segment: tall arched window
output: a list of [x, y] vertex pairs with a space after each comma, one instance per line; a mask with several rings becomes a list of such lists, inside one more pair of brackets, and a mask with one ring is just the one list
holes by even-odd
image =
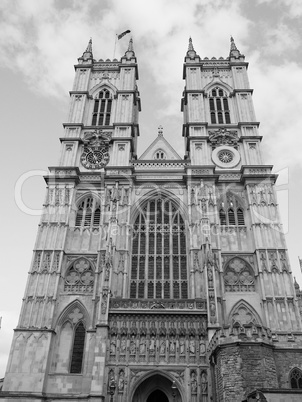
[[101, 214], [100, 205], [95, 199], [91, 197], [88, 197], [83, 200], [78, 207], [78, 208], [76, 216], [75, 226], [99, 226], [100, 224], [100, 220]]
[[300, 369], [296, 368], [294, 368], [291, 372], [289, 377], [290, 383], [291, 388], [294, 389], [302, 389], [302, 372]]
[[212, 89], [209, 96], [210, 115], [212, 124], [231, 124], [230, 117], [230, 113], [228, 100], [227, 93], [219, 87], [215, 87], [217, 88]]
[[98, 96], [95, 100], [92, 119], [92, 126], [109, 126], [110, 124], [110, 120], [112, 105], [112, 95], [109, 91], [108, 89], [103, 89], [103, 90], [99, 92]]
[[81, 307], [78, 303], [74, 303], [66, 309], [58, 324], [56, 331], [59, 337], [56, 337], [55, 352], [53, 355], [53, 360], [50, 369], [58, 373], [81, 373], [83, 365], [85, 347], [86, 329], [86, 321], [85, 314]]
[[147, 202], [142, 209], [135, 222], [134, 229], [134, 236], [132, 246], [132, 267], [131, 271], [130, 298], [147, 298], [151, 299], [158, 298], [188, 298], [187, 265], [186, 236], [185, 224], [177, 208], [172, 201], [166, 198], [158, 197]]

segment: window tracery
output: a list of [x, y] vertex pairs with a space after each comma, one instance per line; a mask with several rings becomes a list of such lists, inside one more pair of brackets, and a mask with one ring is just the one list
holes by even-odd
[[302, 389], [302, 372], [300, 369], [296, 368], [294, 368], [291, 372], [289, 377], [290, 383], [291, 388], [294, 389]]
[[94, 272], [89, 261], [84, 258], [80, 258], [73, 262], [73, 263], [69, 268], [67, 272], [65, 277], [64, 290], [70, 292], [92, 292], [94, 283]]
[[87, 197], [82, 201], [78, 207], [77, 213], [76, 216], [75, 226], [99, 226], [100, 224], [101, 212], [100, 205], [95, 199], [91, 197]]
[[130, 298], [188, 298], [186, 241], [185, 224], [179, 212], [174, 204], [169, 199], [158, 197], [147, 202], [136, 219], [134, 226], [134, 231], [135, 235], [132, 245], [132, 261], [130, 291]]
[[110, 124], [110, 120], [112, 105], [112, 95], [108, 89], [103, 89], [103, 90], [99, 92], [98, 97], [95, 99], [92, 120], [92, 126], [109, 126]]
[[217, 88], [212, 89], [209, 96], [209, 102], [211, 122], [213, 124], [231, 124], [230, 116], [230, 112], [227, 93], [219, 87], [215, 87]]
[[225, 269], [224, 274], [224, 282], [226, 291], [235, 292], [248, 291], [250, 292], [255, 291], [255, 276], [253, 271], [251, 267], [243, 260], [239, 258], [233, 258], [228, 264]]

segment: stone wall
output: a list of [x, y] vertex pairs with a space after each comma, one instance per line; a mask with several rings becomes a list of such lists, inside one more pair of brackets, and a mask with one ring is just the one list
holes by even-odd
[[216, 371], [216, 378], [217, 400], [227, 402], [241, 402], [249, 391], [263, 387], [277, 387], [277, 377], [274, 359], [273, 350], [271, 346], [264, 344], [238, 343], [223, 346], [217, 353], [215, 373]]

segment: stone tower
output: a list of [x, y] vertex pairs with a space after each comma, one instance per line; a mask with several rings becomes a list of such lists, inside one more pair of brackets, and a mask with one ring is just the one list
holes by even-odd
[[46, 177], [47, 193], [19, 321], [15, 333], [0, 399], [10, 401], [63, 401], [166, 402], [253, 401], [255, 395], [265, 397], [286, 393], [286, 401], [299, 401], [302, 384], [302, 344], [301, 319], [280, 221], [274, 185], [276, 179], [271, 166], [263, 165], [259, 132], [247, 75], [248, 64], [232, 39], [229, 56], [225, 58], [200, 59], [190, 41], [184, 64], [185, 86], [182, 99], [184, 148], [185, 157], [181, 158], [165, 138], [161, 126], [153, 143], [137, 158], [138, 119], [140, 100], [137, 85], [138, 69], [132, 41], [121, 60], [94, 60], [91, 41], [77, 64], [68, 120], [64, 125], [59, 166], [52, 167]]

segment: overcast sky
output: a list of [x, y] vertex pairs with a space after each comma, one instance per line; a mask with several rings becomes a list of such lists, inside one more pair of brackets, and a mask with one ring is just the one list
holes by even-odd
[[[302, 256], [300, 229], [302, 225], [301, 195], [302, 161], [302, 66], [301, 29], [302, 2], [298, 0], [249, 1], [161, 0], [144, 1], [140, 0], [0, 0], [1, 34], [0, 41], [1, 129], [1, 173], [2, 195], [1, 199], [2, 223], [1, 245], [4, 264], [1, 271], [0, 314], [3, 323], [0, 332], [0, 377], [4, 375], [14, 327], [16, 327], [40, 217], [21, 210], [15, 200], [15, 187], [20, 177], [28, 172], [37, 171], [37, 176], [27, 180], [22, 188], [22, 200], [29, 209], [39, 209], [44, 201], [45, 185], [40, 172], [58, 163], [59, 139], [63, 134], [62, 123], [66, 121], [69, 98], [68, 91], [72, 89], [74, 74], [73, 66], [86, 48], [89, 38], [92, 37], [94, 59], [113, 59], [115, 35], [130, 29], [139, 66], [139, 87], [142, 103], [140, 125], [139, 156], [156, 136], [158, 125], [164, 126], [164, 134], [180, 155], [184, 155], [180, 103], [184, 83], [182, 79], [183, 61], [191, 35], [196, 52], [202, 57], [228, 57], [230, 34], [235, 38], [236, 45], [249, 63], [249, 80], [254, 91], [254, 102], [257, 118], [261, 122], [260, 129], [265, 163], [274, 165], [274, 171], [280, 174], [277, 187], [293, 272], [302, 285], [302, 278], [298, 264], [298, 255]], [[115, 57], [120, 58], [127, 48], [130, 35], [118, 41]], [[20, 205], [20, 191], [17, 191], [17, 201]]]

